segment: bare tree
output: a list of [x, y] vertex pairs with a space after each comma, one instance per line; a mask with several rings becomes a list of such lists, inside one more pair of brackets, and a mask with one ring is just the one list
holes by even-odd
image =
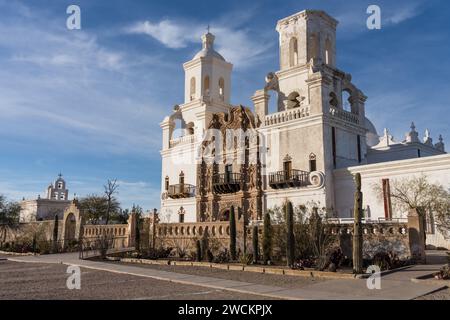
[[119, 186], [116, 179], [112, 180], [108, 179], [107, 183], [104, 187], [104, 191], [107, 201], [106, 215], [105, 220], [105, 224], [108, 224], [110, 219], [111, 207], [112, 203], [115, 199], [114, 195], [119, 192], [117, 190]]
[[19, 220], [19, 216], [21, 208], [19, 203], [15, 202], [7, 202], [5, 197], [2, 195], [0, 195], [0, 242], [4, 242], [6, 240], [8, 232], [10, 232], [18, 226]]
[[[430, 183], [425, 175], [421, 175], [408, 178], [396, 179], [391, 181], [390, 186], [390, 195], [393, 204], [398, 210], [406, 212], [411, 209], [416, 209], [419, 214], [423, 216], [428, 212], [434, 215], [436, 219], [436, 224], [440, 231], [445, 235], [449, 235], [450, 225], [450, 192], [443, 187], [442, 185]], [[383, 198], [383, 191], [380, 185], [374, 185], [372, 189], [377, 193], [379, 198]]]

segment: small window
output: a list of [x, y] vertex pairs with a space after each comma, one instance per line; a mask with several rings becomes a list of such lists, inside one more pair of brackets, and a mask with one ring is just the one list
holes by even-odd
[[195, 77], [192, 77], [190, 81], [190, 99], [191, 101], [195, 99], [196, 89], [196, 81]]
[[358, 163], [361, 163], [362, 159], [361, 148], [361, 140], [360, 135], [357, 135], [357, 149]]
[[293, 37], [294, 38], [291, 38], [289, 46], [290, 56], [289, 54], [290, 62], [289, 60], [290, 67], [292, 67], [298, 64], [298, 43], [297, 38]]
[[204, 84], [203, 93], [205, 96], [209, 96], [210, 90], [210, 80], [209, 76], [205, 76], [204, 80]]
[[226, 181], [229, 181], [230, 180], [232, 176], [233, 168], [231, 164], [225, 166], [225, 177]]
[[224, 88], [225, 90], [224, 86], [225, 86], [224, 80], [225, 79], [221, 78], [219, 80], [219, 95], [222, 101], [224, 100]]
[[325, 60], [327, 65], [333, 65], [332, 56], [332, 51], [331, 53], [332, 48], [331, 46], [331, 42], [329, 38], [327, 38], [325, 44]]
[[292, 169], [292, 161], [290, 160], [285, 160], [283, 163], [283, 169], [286, 181], [287, 180], [289, 180], [291, 175]]
[[168, 191], [169, 187], [169, 178], [167, 175], [165, 178], [165, 190]]
[[312, 172], [317, 171], [316, 160], [316, 155], [313, 153], [311, 153], [309, 157], [309, 171]]
[[62, 189], [63, 188], [63, 184], [64, 183], [60, 182], [58, 184], [58, 189]]
[[179, 184], [184, 184], [184, 173], [182, 170], [179, 176]]
[[65, 200], [65, 197], [63, 193], [60, 197], [61, 200]]

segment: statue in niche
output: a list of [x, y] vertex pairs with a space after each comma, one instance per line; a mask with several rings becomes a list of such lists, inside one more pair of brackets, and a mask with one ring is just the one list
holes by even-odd
[[212, 166], [208, 166], [206, 177], [206, 193], [211, 192], [211, 188], [213, 171]]
[[248, 173], [250, 188], [248, 189], [254, 189], [256, 185], [255, 169], [255, 165], [254, 164], [250, 164], [248, 169]]

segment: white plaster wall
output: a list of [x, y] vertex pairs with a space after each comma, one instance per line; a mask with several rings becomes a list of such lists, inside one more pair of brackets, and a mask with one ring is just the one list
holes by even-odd
[[[353, 174], [360, 172], [362, 179], [363, 205], [365, 209], [369, 204], [371, 213], [371, 217], [375, 219], [384, 217], [384, 213], [383, 200], [378, 198], [377, 194], [373, 190], [373, 185], [380, 185], [382, 180], [386, 178], [391, 180], [395, 179], [410, 178], [410, 177], [425, 174], [431, 183], [437, 183], [441, 184], [445, 187], [450, 188], [450, 154], [429, 157], [395, 161], [351, 167], [344, 169], [339, 169], [334, 171], [334, 176], [335, 182], [334, 187], [336, 196], [335, 203], [336, 210], [339, 217], [350, 217], [353, 206], [353, 197], [355, 189], [353, 179]], [[396, 217], [406, 217], [406, 212], [393, 212]]]
[[184, 208], [185, 212], [184, 222], [196, 222], [196, 203], [195, 196], [191, 198], [181, 199], [171, 199], [163, 200], [161, 209], [160, 214], [161, 223], [179, 223], [179, 217], [178, 213], [181, 206]]
[[282, 207], [286, 200], [291, 201], [294, 207], [301, 205], [312, 206], [313, 203], [318, 205], [320, 207], [326, 207], [326, 197], [324, 188], [319, 189], [310, 187], [306, 188], [296, 188], [282, 189], [276, 190], [269, 187], [264, 196], [264, 213], [268, 210], [273, 209], [275, 206]]
[[432, 147], [421, 144], [413, 143], [415, 144], [399, 144], [390, 146], [385, 148], [373, 149], [368, 149], [367, 158], [368, 163], [377, 163], [389, 161], [401, 160], [414, 158], [418, 158], [419, 156], [418, 150], [420, 150], [420, 157], [424, 157], [442, 154], [442, 152]]

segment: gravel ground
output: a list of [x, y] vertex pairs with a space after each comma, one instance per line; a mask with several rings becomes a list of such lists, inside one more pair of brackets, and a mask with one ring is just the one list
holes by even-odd
[[74, 299], [86, 300], [91, 299], [147, 299], [170, 300], [221, 300], [225, 299], [236, 300], [258, 300], [269, 299], [262, 296], [238, 293], [195, 286], [178, 284], [170, 282], [135, 276], [81, 268], [81, 290], [69, 290], [66, 286], [67, 276], [67, 266], [55, 264], [22, 263], [0, 260], [0, 300], [31, 299], [59, 300]]
[[450, 288], [445, 288], [447, 289], [440, 290], [436, 292], [420, 297], [415, 300], [450, 300]]
[[206, 267], [186, 266], [155, 265], [137, 264], [118, 262], [110, 262], [113, 263], [120, 263], [130, 265], [137, 265], [140, 267], [186, 274], [218, 278], [222, 279], [246, 282], [257, 284], [275, 286], [289, 288], [299, 288], [328, 280], [323, 279], [297, 276], [291, 276], [267, 274], [252, 272], [226, 270]]

